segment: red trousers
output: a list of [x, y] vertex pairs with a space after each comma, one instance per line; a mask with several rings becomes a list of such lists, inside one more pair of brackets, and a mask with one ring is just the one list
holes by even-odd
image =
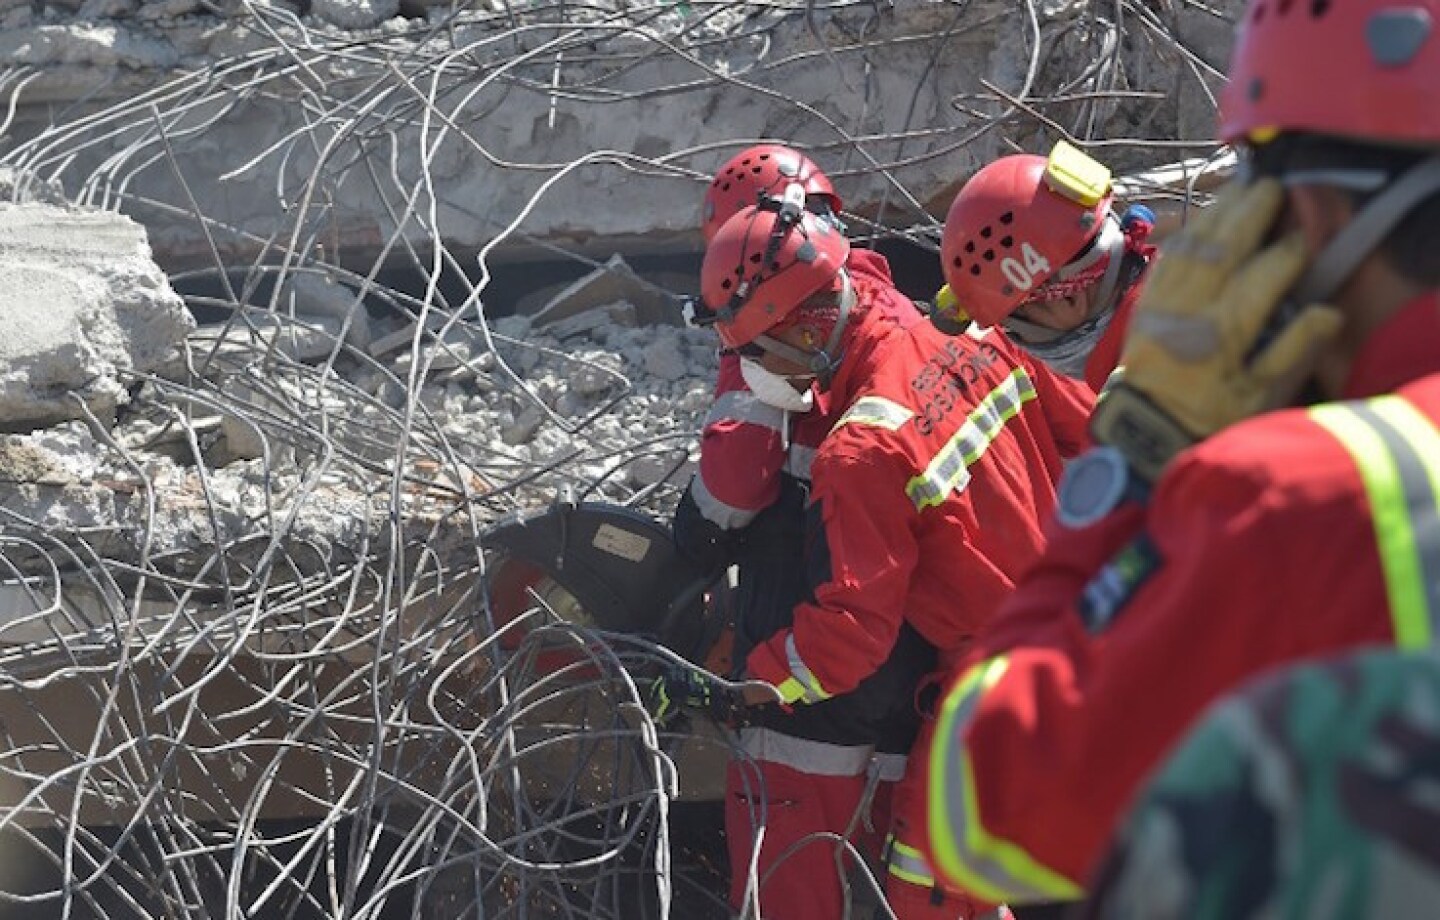
[[933, 734], [934, 719], [926, 718], [907, 762], [905, 775], [897, 785], [893, 801], [891, 834], [885, 850], [887, 873], [885, 883], [886, 898], [899, 920], [973, 920], [984, 916], [994, 907], [937, 883], [927, 854], [928, 840], [926, 833], [929, 742]]
[[[727, 772], [725, 823], [731, 866], [730, 904], [737, 912], [744, 906], [751, 881], [758, 886], [760, 916], [766, 920], [835, 920], [842, 915], [845, 896], [841, 873], [853, 869], [854, 859], [836, 858], [845, 848], [832, 837], [812, 838], [816, 833], [844, 834], [861, 806], [866, 786], [866, 775], [828, 776], [801, 772], [779, 763], [764, 761], [732, 761]], [[861, 821], [851, 839], [855, 846], [873, 864], [879, 861], [881, 833], [867, 830]], [[881, 830], [888, 826], [889, 783], [881, 783], [871, 808], [873, 826]], [[763, 827], [763, 842], [756, 858], [754, 842]]]
[[[880, 782], [869, 808], [870, 822], [854, 820], [863, 803], [867, 776], [828, 776], [802, 772], [778, 763], [766, 761], [732, 761], [727, 772], [725, 822], [731, 867], [730, 906], [739, 913], [749, 893], [758, 888], [760, 915], [765, 920], [835, 920], [842, 916], [847, 893], [841, 877], [854, 869], [853, 859], [836, 857], [845, 849], [835, 838], [813, 836], [825, 831], [838, 837], [854, 824], [851, 843], [873, 865], [879, 862], [885, 830], [884, 895], [899, 920], [976, 920], [990, 907], [935, 885], [923, 854], [925, 809], [925, 761], [912, 755], [901, 783]], [[757, 859], [754, 845], [762, 826], [764, 835]]]

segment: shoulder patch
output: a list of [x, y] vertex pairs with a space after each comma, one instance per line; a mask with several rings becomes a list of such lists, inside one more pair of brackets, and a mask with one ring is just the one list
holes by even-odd
[[1104, 631], [1139, 589], [1160, 567], [1163, 561], [1158, 549], [1148, 535], [1143, 533], [1119, 550], [1116, 554], [1084, 587], [1079, 603], [1079, 610], [1087, 631], [1093, 634]]

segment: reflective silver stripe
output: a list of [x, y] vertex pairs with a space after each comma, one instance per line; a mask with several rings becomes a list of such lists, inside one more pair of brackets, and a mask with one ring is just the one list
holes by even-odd
[[951, 879], [991, 902], [1030, 902], [1073, 899], [1080, 895], [1081, 889], [1072, 881], [1036, 861], [1018, 845], [989, 835], [980, 822], [973, 773], [963, 741], [965, 729], [982, 696], [997, 684], [1008, 668], [1008, 659], [1002, 655], [971, 667], [942, 704], [931, 749], [929, 800], [931, 852]]
[[1365, 490], [1382, 570], [1396, 646], [1412, 649], [1433, 646], [1440, 635], [1440, 507], [1436, 507], [1440, 486], [1440, 433], [1429, 419], [1399, 396], [1387, 396], [1369, 400], [1318, 406], [1310, 409], [1310, 417], [1337, 438], [1355, 462]]
[[787, 660], [791, 673], [803, 690], [801, 701], [809, 703], [819, 702], [832, 696], [823, 687], [810, 670], [801, 657], [795, 644], [794, 632], [787, 634], [785, 645]]
[[872, 745], [841, 745], [799, 738], [767, 728], [746, 727], [739, 731], [739, 742], [742, 750], [753, 759], [782, 764], [798, 771], [817, 775], [854, 777], [865, 773], [872, 758]]
[[1017, 414], [1025, 402], [1035, 399], [1036, 393], [1033, 383], [1023, 368], [1016, 368], [1009, 377], [986, 396], [966, 418], [959, 429], [937, 453], [924, 472], [911, 479], [906, 490], [917, 510], [940, 504], [953, 492], [963, 490], [971, 479], [968, 467], [980, 458], [999, 434], [1005, 422]]
[[730, 391], [723, 394], [715, 401], [706, 417], [704, 424], [706, 428], [720, 421], [733, 421], [751, 424], [779, 432], [783, 434], [785, 430], [785, 411], [763, 402], [752, 393], [747, 391]]
[[738, 508], [720, 501], [709, 491], [702, 476], [697, 475], [692, 478], [690, 491], [697, 508], [704, 517], [723, 529], [732, 530], [746, 526], [758, 516], [758, 511]]
[[[1402, 481], [1427, 610], [1415, 612], [1429, 621], [1431, 643], [1440, 635], [1440, 505], [1437, 501], [1437, 478], [1440, 474], [1440, 453], [1421, 454], [1417, 449], [1417, 442], [1423, 439], [1433, 448], [1440, 435], [1432, 422], [1399, 397], [1353, 404], [1352, 409], [1375, 429], [1395, 460]], [[1406, 423], [1404, 432], [1396, 426], [1396, 422]]]
[[933, 887], [935, 883], [933, 868], [920, 850], [891, 835], [887, 841], [887, 869], [890, 874], [905, 882], [922, 887]]
[[846, 411], [836, 423], [833, 430], [848, 424], [859, 424], [891, 430], [897, 430], [914, 416], [913, 410], [891, 400], [876, 396], [867, 396], [859, 399]]
[[892, 753], [877, 753], [872, 756], [868, 772], [882, 782], [897, 782], [903, 778], [908, 761], [908, 756], [904, 754]]
[[798, 479], [809, 482], [811, 478], [811, 468], [817, 452], [815, 448], [791, 444], [788, 452], [785, 467], [785, 472]]

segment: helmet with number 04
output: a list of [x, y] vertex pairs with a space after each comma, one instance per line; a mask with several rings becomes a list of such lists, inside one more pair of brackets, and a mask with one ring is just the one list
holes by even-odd
[[976, 323], [985, 328], [1001, 322], [1048, 278], [1072, 260], [1096, 239], [1110, 212], [1112, 197], [1110, 170], [1062, 140], [1048, 158], [1026, 154], [1007, 156], [986, 165], [965, 184], [948, 211], [942, 236], [941, 255], [944, 277], [959, 303]]
[[705, 305], [713, 314], [717, 331], [726, 348], [745, 346], [784, 320], [814, 294], [840, 284], [840, 275], [850, 251], [850, 243], [839, 230], [807, 210], [781, 207], [748, 207], [725, 222], [706, 248], [701, 271], [701, 295]]
[[799, 184], [805, 195], [807, 208], [816, 213], [838, 214], [843, 205], [830, 180], [816, 164], [802, 153], [782, 145], [766, 144], [748, 148], [726, 162], [716, 173], [706, 192], [702, 213], [702, 232], [708, 244], [728, 219], [747, 207], [756, 204], [760, 196], [783, 197], [788, 185]]

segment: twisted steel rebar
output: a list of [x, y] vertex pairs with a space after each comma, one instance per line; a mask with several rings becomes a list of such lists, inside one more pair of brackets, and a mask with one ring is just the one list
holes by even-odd
[[[501, 515], [542, 506], [561, 490], [666, 516], [686, 483], [713, 366], [703, 332], [669, 331], [691, 375], [662, 389], [594, 335], [583, 348], [516, 319], [489, 295], [497, 257], [527, 237], [526, 219], [589, 166], [649, 182], [690, 182], [697, 198], [718, 156], [744, 143], [717, 124], [703, 143], [658, 154], [596, 148], [565, 162], [519, 162], [490, 148], [482, 128], [510, 116], [517, 93], [577, 106], [696, 98], [719, 87], [773, 104], [822, 139], [806, 146], [841, 179], [878, 179], [877, 208], [850, 216], [852, 227], [933, 247], [938, 224], [924, 195], [906, 187], [903, 170], [958, 154], [994, 135], [1017, 147], [1065, 136], [1139, 170], [1206, 141], [1122, 131], [1175, 122], [1176, 91], [1142, 78], [1165, 65], [1213, 104], [1215, 71], [1176, 30], [1174, 3], [1019, 4], [944, 3], [924, 27], [889, 29], [892, 7], [869, 0], [728, 3], [717, 0], [455, 4], [401, 29], [354, 36], [318, 29], [283, 6], [247, 2], [227, 10], [252, 32], [252, 49], [205, 67], [173, 71], [133, 97], [66, 108], [43, 130], [16, 137], [17, 117], [44, 67], [1, 70], [0, 165], [14, 170], [14, 199], [34, 200], [61, 181], [77, 205], [129, 212], [152, 230], [185, 225], [204, 240], [205, 264], [171, 273], [194, 313], [211, 319], [170, 369], [126, 378], [131, 398], [114, 421], [89, 414], [59, 429], [3, 439], [0, 490], [0, 916], [355, 918], [413, 916], [637, 917], [725, 915], [722, 868], [677, 847], [671, 817], [683, 780], [676, 766], [732, 756], [723, 731], [664, 731], [647, 712], [646, 681], [676, 657], [648, 641], [567, 623], [557, 598], [541, 596], [514, 622], [495, 621], [480, 535]], [[1018, 81], [971, 86], [937, 122], [905, 102], [877, 98], [877, 54], [899, 48], [936, 68], [961, 34], [991, 25], [1020, 42]], [[202, 205], [190, 152], [257, 103], [287, 105], [294, 119], [217, 179], [264, 204], [270, 226], [231, 224]], [[488, 215], [493, 232], [476, 253], [452, 245], [438, 157], [473, 154], [530, 194], [518, 211]], [[801, 66], [834, 70], [836, 83], [866, 100], [853, 124], [820, 100], [789, 97], [786, 75]], [[388, 226], [356, 262], [343, 203], [362, 193], [378, 204]], [[328, 325], [295, 305], [305, 278], [349, 291], [350, 314]], [[1198, 166], [1176, 187], [1133, 183], [1136, 193], [1190, 200]], [[890, 104], [905, 110], [901, 130], [876, 132], [868, 115]], [[355, 343], [361, 322], [396, 337], [388, 352]], [[774, 46], [776, 30], [794, 22], [809, 41]], [[591, 256], [543, 238], [537, 242], [591, 269]], [[657, 62], [684, 66], [684, 80], [654, 83]], [[676, 404], [686, 385], [701, 398]], [[806, 845], [849, 846], [823, 836]]]

